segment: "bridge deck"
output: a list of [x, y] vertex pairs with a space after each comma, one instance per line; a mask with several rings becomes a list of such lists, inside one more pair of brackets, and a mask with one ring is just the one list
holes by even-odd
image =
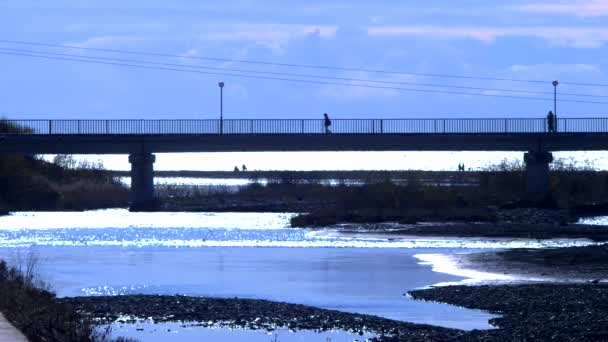
[[536, 150], [559, 151], [608, 150], [608, 118], [574, 119], [558, 119], [557, 132], [547, 132], [545, 119], [408, 119], [332, 120], [331, 134], [326, 134], [321, 120], [196, 120], [34, 120], [0, 121], [0, 153], [61, 154], [130, 154], [144, 152], [160, 153], [169, 152], [289, 151], [532, 151]]
[[533, 151], [537, 150], [552, 151], [579, 151], [608, 150], [608, 133], [558, 133], [556, 134], [443, 134], [439, 135], [427, 134], [319, 134], [307, 135], [297, 134], [215, 135], [42, 135], [0, 136], [0, 153], [57, 154], [131, 154], [142, 152], [162, 153], [191, 152], [232, 152], [279, 151]]
[[[125, 120], [109, 120], [0, 120], [0, 134], [71, 135], [120, 135], [127, 134], [168, 135], [210, 134], [326, 134], [323, 119], [231, 119], [223, 120], [207, 119]], [[526, 118], [503, 118], [469, 119], [460, 118], [456, 119], [333, 119], [330, 128], [331, 132], [337, 134], [490, 134], [547, 133], [549, 128], [546, 119]], [[608, 118], [558, 118], [555, 123], [555, 131], [565, 133], [608, 133]]]

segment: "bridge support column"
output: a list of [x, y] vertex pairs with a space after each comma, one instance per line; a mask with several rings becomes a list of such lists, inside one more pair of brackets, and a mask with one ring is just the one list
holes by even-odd
[[531, 151], [524, 154], [524, 159], [526, 166], [525, 172], [526, 182], [526, 191], [529, 198], [536, 199], [540, 199], [549, 193], [549, 165], [553, 160], [553, 156], [550, 152], [542, 151]]
[[155, 155], [149, 153], [129, 154], [129, 161], [131, 165], [131, 196], [130, 211], [151, 211], [157, 209], [157, 202], [154, 197], [154, 185], [153, 180], [154, 176], [153, 169], [153, 164], [155, 161]]

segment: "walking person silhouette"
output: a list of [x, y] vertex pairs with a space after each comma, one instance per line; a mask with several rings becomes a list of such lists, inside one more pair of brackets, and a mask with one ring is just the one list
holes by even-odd
[[331, 133], [331, 130], [329, 128], [331, 125], [331, 121], [327, 113], [324, 113], [324, 123], [325, 133]]
[[553, 133], [551, 132], [555, 132], [555, 116], [553, 112], [552, 111], [549, 111], [548, 115], [547, 113], [547, 120], [548, 132]]

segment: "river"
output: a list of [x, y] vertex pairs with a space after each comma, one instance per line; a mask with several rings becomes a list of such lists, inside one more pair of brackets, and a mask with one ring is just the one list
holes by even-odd
[[[413, 300], [403, 294], [409, 290], [440, 283], [460, 281], [465, 278], [433, 271], [428, 260], [441, 260], [431, 256], [515, 247], [536, 248], [587, 243], [583, 241], [478, 240], [470, 239], [342, 237], [326, 230], [293, 229], [287, 227], [291, 214], [262, 213], [131, 213], [123, 209], [84, 212], [18, 212], [6, 217], [0, 217], [0, 257], [17, 263], [27, 253], [34, 253], [40, 260], [40, 272], [44, 280], [50, 283], [58, 296], [77, 296], [114, 295], [138, 293], [250, 298], [265, 299], [310, 305], [330, 309], [376, 315], [393, 319], [464, 329], [492, 329], [487, 322], [493, 316], [484, 312], [447, 305]], [[268, 341], [280, 335], [279, 341], [325, 341], [328, 337], [335, 341], [352, 341], [361, 337], [343, 332], [324, 333], [276, 331], [272, 333], [225, 329], [204, 329], [181, 324], [155, 325], [143, 322], [138, 325], [114, 324], [115, 334], [138, 337], [144, 342], [169, 340], [182, 341], [212, 340], [217, 341]]]

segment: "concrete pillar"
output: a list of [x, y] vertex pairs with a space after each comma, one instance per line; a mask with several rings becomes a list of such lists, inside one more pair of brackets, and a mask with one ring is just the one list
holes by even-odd
[[549, 165], [553, 160], [553, 156], [550, 152], [540, 151], [541, 152], [531, 151], [524, 154], [524, 159], [526, 166], [526, 190], [529, 197], [536, 199], [544, 197], [549, 191]]
[[153, 164], [155, 161], [155, 155], [149, 153], [129, 154], [129, 161], [131, 164], [131, 200], [130, 211], [148, 211], [155, 210], [157, 206], [157, 203], [154, 197], [154, 188], [153, 177], [154, 179]]

